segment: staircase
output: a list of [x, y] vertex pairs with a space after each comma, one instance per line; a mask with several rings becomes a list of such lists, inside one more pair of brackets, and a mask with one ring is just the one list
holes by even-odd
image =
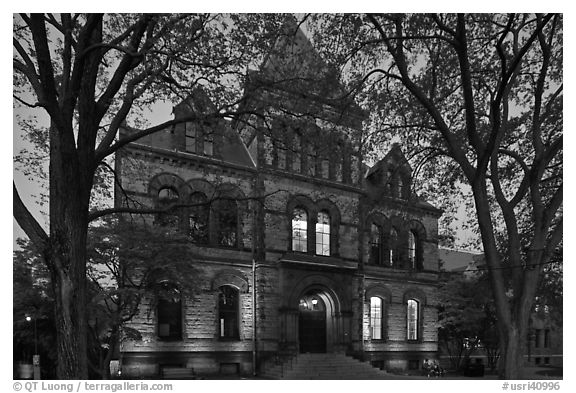
[[261, 375], [273, 379], [291, 379], [345, 380], [361, 380], [384, 379], [390, 379], [390, 376], [385, 372], [370, 365], [343, 354], [308, 353], [306, 354], [301, 354], [282, 364], [277, 364], [265, 370]]

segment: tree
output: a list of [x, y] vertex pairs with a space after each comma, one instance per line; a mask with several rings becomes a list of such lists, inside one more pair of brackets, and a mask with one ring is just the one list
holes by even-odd
[[[337, 61], [343, 61], [350, 72], [350, 94], [355, 94], [371, 114], [373, 132], [365, 146], [374, 147], [395, 137], [406, 143], [408, 155], [424, 177], [429, 173], [449, 184], [460, 182], [470, 187], [475, 213], [494, 293], [502, 358], [500, 376], [509, 379], [518, 379], [528, 320], [541, 274], [562, 238], [562, 118], [562, 73], [563, 17], [557, 14], [410, 14], [374, 15], [339, 15], [322, 20], [315, 37], [328, 43], [320, 45]], [[504, 255], [499, 251], [496, 235], [500, 227], [508, 245]], [[518, 222], [526, 215], [532, 224], [528, 232], [521, 233]], [[510, 271], [510, 279], [506, 280], [504, 270]]]
[[88, 254], [88, 270], [90, 301], [89, 305], [90, 349], [90, 368], [93, 373], [104, 379], [110, 379], [110, 362], [118, 353], [121, 340], [137, 340], [141, 338], [140, 332], [125, 325], [140, 312], [140, 307], [144, 299], [150, 299], [152, 304], [162, 295], [158, 280], [169, 280], [173, 283], [177, 283], [180, 294], [186, 297], [193, 297], [198, 283], [202, 281], [202, 274], [191, 262], [187, 238], [167, 234], [161, 228], [148, 226], [140, 222], [136, 223], [126, 219], [112, 218], [108, 216], [101, 225], [89, 229]]
[[[385, 76], [389, 87], [413, 106], [414, 110], [401, 109], [409, 124], [417, 124], [412, 133], [426, 136], [426, 147], [436, 155], [448, 156], [457, 166], [463, 178], [471, 188], [479, 227], [495, 300], [502, 358], [500, 375], [507, 379], [519, 378], [528, 321], [541, 273], [562, 238], [562, 15], [467, 15], [369, 15], [367, 19], [373, 27], [373, 37], [390, 57], [377, 59], [390, 67], [376, 71]], [[520, 239], [518, 209], [524, 202], [534, 225], [525, 246]], [[508, 245], [505, 265], [495, 238], [495, 223], [503, 222]], [[503, 268], [511, 269], [510, 280], [505, 280]]]
[[[14, 16], [13, 41], [14, 93], [15, 105], [33, 110], [40, 109], [48, 115], [49, 126], [28, 123], [27, 130], [48, 149], [48, 176], [49, 230], [45, 231], [22, 200], [14, 182], [13, 187], [13, 216], [38, 250], [48, 268], [55, 301], [55, 318], [57, 338], [58, 377], [62, 379], [84, 379], [88, 377], [88, 320], [85, 307], [88, 301], [86, 246], [89, 222], [115, 210], [94, 211], [91, 204], [96, 201], [94, 191], [106, 187], [105, 181], [113, 168], [110, 159], [121, 147], [142, 137], [184, 121], [199, 121], [230, 116], [243, 98], [240, 90], [247, 66], [261, 57], [259, 50], [270, 40], [281, 16], [268, 15], [265, 23], [256, 23], [265, 16], [249, 15], [131, 15], [71, 14], [51, 15], [34, 14]], [[180, 101], [196, 91], [200, 85], [208, 92], [213, 102], [220, 103], [213, 111], [151, 125], [143, 115], [153, 102], [163, 99]], [[120, 138], [119, 129], [129, 120], [142, 128]]]
[[451, 367], [455, 370], [460, 370], [467, 362], [471, 354], [478, 349], [485, 350], [490, 359], [494, 359], [497, 355], [498, 339], [493, 335], [495, 325], [494, 306], [487, 275], [480, 273], [470, 277], [452, 273], [443, 279], [440, 287], [439, 316], [439, 347], [450, 357]]
[[13, 358], [15, 366], [21, 362], [31, 364], [33, 354], [40, 354], [42, 378], [55, 378], [55, 370], [53, 366], [56, 362], [55, 355], [52, 349], [56, 339], [55, 334], [53, 312], [53, 299], [48, 282], [48, 275], [44, 266], [39, 260], [38, 254], [34, 249], [31, 242], [22, 239], [18, 239], [19, 250], [15, 251], [13, 257]]

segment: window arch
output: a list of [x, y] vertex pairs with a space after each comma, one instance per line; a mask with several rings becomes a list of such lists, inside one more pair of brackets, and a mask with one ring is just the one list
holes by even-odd
[[421, 335], [420, 328], [420, 302], [416, 299], [410, 298], [406, 300], [407, 327], [407, 341], [418, 341]]
[[408, 260], [410, 268], [416, 270], [423, 270], [423, 262], [424, 258], [423, 243], [426, 236], [426, 232], [424, 226], [420, 222], [415, 220], [411, 220], [409, 224], [408, 239]]
[[176, 230], [178, 227], [178, 215], [176, 211], [177, 210], [172, 207], [177, 204], [179, 200], [179, 195], [178, 191], [174, 188], [170, 186], [163, 186], [158, 190], [157, 199], [157, 206], [159, 209], [166, 210], [163, 212], [158, 214], [157, 219], [158, 224], [171, 230]]
[[384, 248], [383, 239], [383, 231], [382, 226], [375, 223], [370, 224], [370, 253], [369, 257], [370, 263], [375, 265], [379, 265], [383, 264], [383, 252]]
[[160, 339], [167, 340], [182, 340], [182, 299], [180, 289], [173, 283], [165, 280], [156, 284], [157, 302], [157, 334]]
[[222, 199], [214, 202], [213, 207], [213, 213], [215, 224], [216, 243], [219, 245], [233, 247], [237, 246], [238, 242], [238, 210], [237, 201], [230, 199]]
[[409, 230], [408, 233], [408, 260], [410, 268], [415, 269], [416, 269], [416, 263], [417, 257], [416, 259], [417, 251], [416, 253], [417, 243], [417, 234], [415, 234], [413, 230]]
[[409, 341], [422, 341], [423, 335], [423, 318], [424, 308], [426, 304], [426, 295], [419, 289], [413, 288], [408, 290], [404, 294], [403, 299], [406, 312], [406, 339]]
[[371, 339], [376, 340], [380, 340], [384, 339], [384, 302], [382, 298], [373, 295], [370, 299], [370, 335]]
[[308, 228], [308, 213], [304, 208], [300, 207], [295, 207], [292, 212], [292, 250], [300, 252], [307, 252], [307, 246], [308, 238], [307, 234]]
[[188, 230], [190, 239], [195, 243], [200, 244], [207, 244], [209, 241], [209, 207], [207, 198], [205, 194], [199, 192], [195, 192], [190, 197], [190, 207], [188, 216], [189, 226]]
[[317, 216], [316, 229], [316, 255], [330, 256], [330, 214], [326, 211], [322, 211], [318, 212]]
[[218, 288], [218, 337], [224, 339], [239, 339], [239, 292], [237, 288], [229, 285], [224, 285]]

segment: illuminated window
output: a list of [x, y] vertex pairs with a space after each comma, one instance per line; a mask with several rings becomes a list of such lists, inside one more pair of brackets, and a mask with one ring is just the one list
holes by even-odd
[[316, 227], [316, 254], [319, 255], [330, 256], [330, 215], [326, 212], [322, 211], [318, 213]]
[[416, 263], [417, 255], [416, 251], [417, 243], [417, 239], [416, 235], [413, 231], [409, 231], [408, 236], [408, 258], [410, 266], [412, 269], [416, 269]]
[[293, 210], [292, 223], [292, 250], [300, 252], [307, 252], [307, 225], [308, 217], [307, 213], [304, 209], [300, 208], [296, 208]]
[[383, 302], [381, 298], [377, 297], [370, 297], [370, 318], [371, 338], [375, 340], [383, 339]]
[[222, 338], [239, 339], [239, 294], [237, 289], [231, 286], [226, 285], [219, 288], [219, 301], [218, 305], [219, 325], [219, 337]]
[[407, 340], [418, 340], [419, 330], [419, 304], [417, 300], [413, 299], [407, 299]]

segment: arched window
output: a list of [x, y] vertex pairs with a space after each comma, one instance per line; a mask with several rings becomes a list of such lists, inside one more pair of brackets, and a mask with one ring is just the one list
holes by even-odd
[[199, 244], [207, 244], [209, 239], [208, 233], [209, 209], [207, 198], [203, 193], [195, 192], [190, 198], [190, 203], [191, 205], [189, 213], [189, 236], [192, 242]]
[[215, 201], [213, 213], [215, 217], [216, 239], [217, 244], [220, 245], [234, 247], [237, 245], [238, 218], [238, 209], [236, 201], [228, 199]]
[[419, 311], [420, 303], [415, 299], [408, 299], [406, 304], [407, 316], [407, 340], [411, 341], [415, 341], [419, 339], [419, 323], [420, 325], [419, 316], [420, 318]]
[[408, 258], [409, 264], [412, 269], [416, 269], [417, 267], [417, 234], [413, 232], [415, 231], [410, 230], [408, 234]]
[[238, 339], [239, 337], [239, 293], [237, 289], [228, 285], [224, 285], [219, 288], [218, 311], [218, 322], [219, 338]]
[[396, 197], [401, 198], [403, 197], [403, 193], [404, 185], [402, 177], [399, 174], [397, 177], [397, 193]]
[[376, 224], [372, 223], [370, 233], [370, 264], [381, 265], [382, 263], [383, 241], [382, 230], [381, 226]]
[[298, 207], [293, 210], [292, 221], [292, 250], [300, 252], [307, 252], [307, 226], [308, 216], [307, 212], [302, 208]]
[[384, 317], [383, 308], [383, 302], [382, 298], [378, 297], [370, 297], [370, 320], [371, 338], [375, 340], [380, 340], [384, 338], [383, 333], [383, 315]]
[[316, 254], [319, 255], [330, 256], [330, 217], [327, 211], [320, 211], [317, 216], [316, 231]]
[[182, 307], [181, 294], [176, 285], [167, 281], [162, 281], [156, 285], [157, 297], [157, 311], [158, 337], [165, 340], [178, 340], [182, 339]]
[[178, 227], [178, 216], [176, 210], [170, 208], [179, 202], [179, 194], [174, 188], [170, 187], [162, 187], [158, 192], [157, 201], [157, 205], [159, 209], [166, 210], [159, 214], [157, 222], [162, 226], [175, 231]]
[[397, 267], [399, 264], [399, 239], [397, 230], [395, 228], [391, 228], [389, 240], [389, 260], [390, 266]]

